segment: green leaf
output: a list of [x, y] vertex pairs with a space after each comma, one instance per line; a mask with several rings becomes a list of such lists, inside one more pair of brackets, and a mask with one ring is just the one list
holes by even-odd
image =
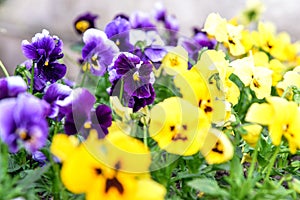
[[21, 179], [23, 180], [18, 181], [18, 185], [20, 185], [25, 189], [29, 189], [33, 184], [35, 182], [39, 179], [40, 179], [43, 174], [48, 171], [48, 170], [50, 166], [49, 164], [47, 165], [33, 170], [29, 170], [25, 171], [27, 173], [25, 177], [25, 178]]
[[199, 191], [204, 192], [204, 194], [214, 196], [227, 196], [228, 194], [224, 189], [220, 188], [218, 184], [215, 180], [204, 178], [200, 179], [195, 179], [187, 183], [187, 185], [194, 189], [198, 190]]

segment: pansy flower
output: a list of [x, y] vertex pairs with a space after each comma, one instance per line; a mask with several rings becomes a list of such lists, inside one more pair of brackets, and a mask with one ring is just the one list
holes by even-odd
[[112, 118], [111, 114], [111, 110], [108, 106], [104, 105], [99, 105], [96, 109], [92, 109], [96, 100], [94, 96], [86, 89], [82, 88], [78, 88], [73, 90], [69, 96], [60, 101], [56, 101], [57, 106], [59, 106], [61, 112], [66, 116], [64, 126], [66, 134], [71, 135], [78, 133], [82, 133], [85, 138], [87, 136], [87, 132], [92, 128], [97, 130], [99, 138], [103, 138], [108, 132], [107, 128], [111, 125]]
[[8, 145], [10, 152], [15, 153], [23, 146], [28, 152], [34, 152], [42, 148], [46, 144], [48, 133], [48, 124], [46, 118], [49, 110], [49, 106], [46, 102], [35, 97], [27, 93], [23, 93], [19, 94], [17, 98], [8, 98], [0, 101], [0, 136], [2, 141]]
[[228, 46], [230, 52], [233, 56], [237, 56], [241, 55], [245, 53], [245, 51], [244, 47], [241, 42], [242, 36], [241, 34], [243, 29], [243, 26], [239, 25], [240, 26], [235, 26], [227, 22], [227, 20], [216, 13], [211, 13], [206, 19], [203, 31], [207, 32], [210, 35], [215, 37], [217, 41], [222, 43], [226, 46]]
[[150, 16], [147, 13], [139, 11], [138, 11], [131, 13], [129, 20], [131, 24], [132, 28], [137, 29], [144, 29], [144, 28], [149, 30], [153, 29], [151, 30], [155, 29], [155, 25], [151, 22]]
[[257, 124], [246, 124], [241, 127], [245, 130], [245, 133], [241, 135], [244, 141], [245, 140], [251, 147], [255, 148], [256, 145], [259, 140], [261, 132], [263, 127], [261, 125]]
[[34, 74], [34, 81], [41, 79], [40, 84], [41, 82], [40, 88], [35, 87], [35, 89], [41, 90], [45, 87], [47, 82], [53, 83], [62, 78], [63, 78], [66, 73], [66, 66], [57, 61], [63, 57], [62, 49], [63, 45], [62, 39], [61, 41], [57, 36], [50, 36], [48, 31], [44, 29], [42, 33], [38, 33], [32, 38], [32, 42], [30, 43], [26, 40], [22, 40], [22, 50], [24, 55], [34, 63], [30, 69], [31, 71], [33, 66], [35, 71]]
[[[110, 92], [112, 96], [119, 96], [122, 89], [123, 92], [122, 97], [125, 101], [128, 106], [132, 108], [136, 111], [143, 106], [150, 104], [154, 101], [155, 93], [152, 85], [154, 82], [154, 75], [152, 70], [153, 66], [149, 61], [142, 61], [139, 57], [132, 54], [124, 52], [119, 54], [114, 60], [112, 65], [109, 68], [110, 79], [113, 85]], [[139, 103], [142, 106], [138, 106]]]
[[246, 87], [250, 85], [250, 89], [254, 91], [258, 99], [262, 99], [266, 97], [270, 96], [271, 92], [272, 80], [272, 74], [273, 72], [269, 69], [265, 67], [258, 67], [254, 66], [254, 61], [252, 55], [248, 56], [250, 57], [246, 57], [232, 61], [230, 64], [234, 69], [233, 73], [239, 77]]
[[280, 145], [283, 136], [286, 138], [289, 144], [290, 151], [293, 155], [297, 151], [295, 150], [300, 149], [300, 123], [299, 125], [300, 117], [300, 111], [297, 104], [295, 102], [287, 101], [286, 99], [278, 97], [267, 97], [267, 103], [257, 104], [259, 103], [253, 103], [248, 111], [245, 119], [246, 121], [268, 126], [269, 131], [272, 142], [276, 146]]
[[9, 76], [11, 77], [4, 78], [0, 78], [0, 100], [6, 98], [11, 97], [15, 97], [20, 93], [22, 93], [26, 91], [27, 90], [27, 86], [24, 80], [19, 76]]
[[173, 76], [177, 74], [187, 70], [188, 68], [188, 53], [182, 46], [178, 46], [174, 48], [170, 50], [169, 50], [165, 57], [163, 59], [160, 67], [169, 75]]
[[130, 51], [133, 49], [133, 45], [129, 42], [129, 32], [131, 28], [131, 26], [130, 22], [126, 19], [119, 16], [106, 25], [105, 30], [105, 32], [108, 38], [115, 42], [115, 44], [119, 47], [120, 51]]
[[77, 33], [79, 34], [83, 34], [87, 29], [91, 28], [95, 28], [95, 21], [98, 17], [98, 15], [95, 15], [89, 12], [87, 12], [83, 14], [79, 16], [78, 16], [74, 22], [74, 27]]
[[217, 129], [211, 128], [205, 139], [204, 144], [200, 150], [201, 154], [205, 157], [206, 162], [209, 164], [220, 164], [228, 161], [233, 157], [234, 151], [233, 145], [231, 143], [228, 137], [221, 131]]
[[283, 80], [278, 83], [276, 87], [277, 91], [280, 94], [278, 95], [282, 95], [284, 91], [288, 89], [288, 87], [292, 87], [293, 86], [299, 88], [300, 88], [300, 66], [296, 66], [292, 71], [288, 71], [284, 74], [283, 79]]
[[197, 107], [186, 101], [178, 97], [171, 97], [155, 105], [151, 110], [150, 117], [151, 119], [149, 127], [149, 133], [152, 138], [157, 142], [160, 148], [165, 150], [171, 153], [181, 155], [192, 155], [198, 152], [201, 147], [202, 147], [205, 136], [206, 137], [208, 130], [210, 126], [209, 120], [203, 111]]
[[83, 37], [83, 41], [85, 44], [82, 50], [82, 57], [85, 63], [94, 75], [101, 76], [105, 74], [107, 68], [111, 63], [113, 59], [113, 58], [119, 50], [118, 48], [113, 41], [109, 40], [104, 32], [97, 29], [91, 28], [84, 32]]
[[[87, 199], [100, 199], [104, 198], [111, 199], [126, 199], [130, 200], [147, 199], [152, 200], [163, 199], [166, 192], [165, 188], [151, 179], [148, 170], [151, 161], [151, 157], [148, 148], [144, 146], [142, 142], [124, 134], [117, 128], [113, 128], [104, 140], [98, 140], [95, 132], [91, 130], [89, 138], [84, 142], [80, 144], [72, 137], [66, 137], [66, 135], [56, 135], [51, 146], [51, 151], [62, 160], [61, 178], [64, 185], [72, 192], [76, 194], [85, 193]], [[73, 175], [76, 170], [76, 176]]]
[[55, 84], [52, 84], [47, 88], [46, 89], [43, 99], [51, 105], [51, 110], [49, 113], [48, 117], [51, 118], [55, 118], [57, 117], [62, 118], [62, 116], [59, 116], [59, 107], [56, 103], [63, 100], [71, 94], [72, 90], [69, 86], [57, 83], [53, 83]]

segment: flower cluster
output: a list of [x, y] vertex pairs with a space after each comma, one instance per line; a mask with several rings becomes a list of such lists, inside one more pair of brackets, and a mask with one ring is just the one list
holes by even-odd
[[[47, 30], [37, 33], [29, 43], [26, 39], [22, 43], [22, 52], [27, 59], [16, 68], [15, 75], [0, 79], [0, 152], [4, 170], [0, 170], [0, 188], [3, 181], [11, 180], [11, 176], [23, 171], [26, 179], [19, 181], [25, 191], [30, 186], [24, 186], [37, 170], [37, 176], [31, 183], [36, 195], [40, 198], [69, 199], [145, 199], [150, 200], [171, 199], [266, 199], [299, 198], [300, 112], [300, 50], [298, 42], [293, 43], [287, 33], [277, 33], [272, 24], [258, 21], [263, 7], [258, 2], [251, 4], [235, 18], [228, 20], [215, 13], [209, 14], [203, 26], [193, 28], [193, 34], [190, 38], [179, 34], [179, 24], [174, 15], [168, 13], [162, 4], [156, 4], [152, 14], [138, 11], [130, 15], [120, 14], [106, 24], [103, 32], [95, 26], [98, 15], [88, 12], [81, 15], [74, 21], [74, 28], [82, 39], [73, 46], [81, 50], [76, 59], [81, 70], [79, 76], [81, 80], [79, 84], [65, 78], [67, 67], [64, 63], [63, 42], [56, 36], [51, 36]], [[0, 195], [10, 199], [18, 196], [33, 197], [14, 189], [10, 196], [0, 190]], [[42, 188], [35, 186], [39, 183], [47, 183]]]

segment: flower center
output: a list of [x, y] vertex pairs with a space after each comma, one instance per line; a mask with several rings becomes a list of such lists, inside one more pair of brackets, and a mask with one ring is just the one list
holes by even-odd
[[29, 135], [25, 129], [19, 129], [16, 131], [18, 135], [19, 135], [22, 140], [26, 141], [31, 139], [30, 135]]
[[116, 188], [119, 193], [122, 194], [124, 193], [124, 188], [123, 186], [115, 176], [114, 178], [110, 179], [109, 178], [107, 179], [106, 180], [105, 193], [109, 193], [107, 192], [112, 188]]
[[133, 80], [137, 82], [141, 81], [140, 80], [139, 73], [137, 70], [133, 75]]
[[211, 150], [217, 153], [223, 154], [223, 148], [222, 144], [218, 141], [217, 141], [213, 149]]
[[180, 64], [179, 63], [179, 62], [177, 57], [171, 57], [169, 60], [172, 67], [174, 67]]
[[79, 32], [84, 32], [85, 30], [89, 28], [90, 24], [89, 22], [85, 20], [80, 20], [82, 21], [77, 22], [75, 26], [77, 30], [81, 31]]

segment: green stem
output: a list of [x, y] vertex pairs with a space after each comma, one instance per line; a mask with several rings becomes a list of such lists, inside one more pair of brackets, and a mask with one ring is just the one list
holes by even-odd
[[258, 142], [255, 147], [251, 163], [249, 170], [248, 176], [247, 178], [249, 181], [252, 177], [256, 162], [257, 162], [258, 148], [259, 144], [258, 146]]
[[84, 85], [85, 80], [87, 75], [87, 70], [85, 70], [83, 76], [82, 81], [81, 79], [80, 87], [83, 87]]
[[215, 45], [215, 50], [218, 51], [220, 44], [220, 42], [217, 42], [216, 47]]
[[123, 90], [124, 88], [123, 89], [124, 85], [124, 81], [125, 80], [121, 79], [121, 85], [120, 90], [119, 99], [122, 105]]
[[143, 128], [143, 141], [146, 148], [148, 146], [147, 137], [147, 132], [146, 119], [144, 116], [142, 119], [143, 121], [143, 125], [144, 123]]
[[34, 80], [34, 69], [35, 63], [34, 62], [32, 63], [31, 72], [30, 87], [30, 93], [33, 94], [33, 90]]
[[9, 74], [7, 70], [1, 60], [0, 61], [0, 66], [2, 70], [3, 71], [5, 76], [8, 77], [9, 77]]
[[270, 160], [267, 171], [267, 173], [264, 180], [267, 181], [269, 178], [273, 167], [276, 160], [276, 158], [278, 154], [280, 149], [280, 145], [278, 145], [278, 147], [277, 145], [274, 153]]
[[8, 148], [5, 143], [3, 143], [0, 139], [0, 167], [1, 165], [0, 172], [0, 184], [1, 182], [1, 178], [4, 178], [7, 172], [8, 166]]

